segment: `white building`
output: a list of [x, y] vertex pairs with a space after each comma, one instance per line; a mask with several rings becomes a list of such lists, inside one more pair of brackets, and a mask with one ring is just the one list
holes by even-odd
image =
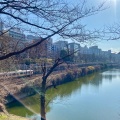
[[6, 35], [11, 37], [17, 40], [24, 41], [25, 41], [25, 34], [23, 34], [19, 28], [14, 28], [10, 29], [10, 30], [6, 32]]

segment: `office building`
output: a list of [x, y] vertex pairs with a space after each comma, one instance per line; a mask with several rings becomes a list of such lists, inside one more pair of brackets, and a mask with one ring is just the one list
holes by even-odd
[[11, 29], [5, 33], [6, 35], [13, 38], [14, 39], [22, 41], [25, 41], [25, 34], [22, 33], [20, 29], [21, 28], [13, 28]]

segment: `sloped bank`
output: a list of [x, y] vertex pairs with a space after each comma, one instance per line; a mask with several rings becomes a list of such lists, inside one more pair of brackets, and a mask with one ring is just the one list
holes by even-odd
[[98, 71], [101, 70], [105, 69], [106, 67], [102, 65], [98, 65], [96, 66], [91, 66], [79, 68], [75, 68], [77, 69], [71, 70], [71, 69], [66, 72], [68, 73], [63, 73], [63, 74], [59, 76], [59, 75], [55, 78], [52, 80], [51, 79], [51, 83], [52, 85], [54, 80], [54, 83], [56, 86], [59, 85], [69, 82], [73, 81], [77, 78], [79, 78], [87, 75]]
[[0, 112], [0, 120], [30, 120], [30, 119], [18, 116], [10, 114], [6, 114], [2, 112]]
[[14, 115], [8, 113], [6, 110], [5, 106], [1, 103], [0, 104], [0, 120], [28, 120], [30, 119], [26, 118]]
[[[108, 68], [111, 68], [115, 66], [111, 64], [108, 65], [106, 64], [102, 64], [98, 65], [92, 66], [83, 67], [79, 67], [79, 66], [73, 69], [69, 67], [70, 68], [65, 71], [57, 71], [59, 72], [54, 75], [51, 75], [48, 79], [49, 82], [47, 84], [47, 89], [48, 89], [52, 86], [56, 87], [56, 86], [69, 82], [73, 81], [77, 78], [79, 78], [92, 73]], [[14, 96], [10, 94], [6, 97], [7, 103], [13, 102], [15, 100], [26, 97], [31, 95], [36, 94], [36, 90], [38, 91], [40, 90], [40, 86], [41, 80], [37, 80], [29, 84], [27, 84], [20, 89], [15, 95], [17, 97], [14, 97]]]

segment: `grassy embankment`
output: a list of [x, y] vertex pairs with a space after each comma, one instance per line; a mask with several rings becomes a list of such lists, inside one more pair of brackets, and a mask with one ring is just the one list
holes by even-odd
[[29, 120], [29, 119], [18, 116], [13, 115], [9, 114], [7, 114], [0, 112], [0, 120]]
[[[72, 69], [68, 69], [65, 71], [66, 70], [62, 71], [59, 71], [59, 72], [48, 77], [48, 81], [50, 82], [47, 82], [47, 86], [54, 86], [52, 85], [54, 80], [54, 85], [56, 86], [69, 82], [73, 81], [77, 78], [83, 77], [84, 76], [95, 72], [101, 70], [105, 68], [105, 66], [99, 65], [97, 66], [91, 66], [79, 68], [80, 67]], [[26, 94], [30, 95], [35, 93], [35, 89], [38, 89], [39, 91], [40, 86], [39, 86], [41, 82], [41, 80], [39, 79], [37, 80], [36, 80], [32, 82], [30, 83], [32, 84], [27, 84], [19, 90], [19, 94]]]

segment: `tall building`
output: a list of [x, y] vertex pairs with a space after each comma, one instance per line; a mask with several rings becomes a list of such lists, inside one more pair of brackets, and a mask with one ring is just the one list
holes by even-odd
[[66, 50], [68, 46], [68, 42], [66, 41], [58, 41], [54, 43], [54, 47], [58, 50], [56, 51]]
[[74, 43], [69, 43], [68, 48], [69, 46], [69, 53], [71, 54], [70, 59], [71, 62], [77, 62], [79, 59], [80, 48], [80, 44], [76, 43], [72, 42]]
[[31, 35], [27, 35], [26, 38], [27, 42], [32, 42], [33, 40], [37, 40], [41, 37]]
[[83, 46], [85, 47], [80, 47], [80, 54], [89, 54], [89, 50], [87, 46]]
[[3, 31], [3, 23], [4, 22], [0, 21], [0, 36]]
[[70, 53], [75, 52], [74, 55], [77, 56], [80, 51], [80, 44], [76, 43], [72, 42], [74, 43], [69, 43], [69, 51], [72, 52]]
[[22, 33], [20, 29], [21, 28], [14, 28], [10, 29], [10, 30], [6, 32], [6, 35], [11, 37], [17, 40], [24, 41], [25, 41], [25, 34]]
[[90, 54], [100, 55], [99, 54], [100, 50], [99, 50], [98, 46], [93, 46], [89, 48]]
[[52, 48], [53, 42], [52, 38], [48, 38], [46, 41], [47, 53], [47, 57], [51, 57], [52, 53]]

